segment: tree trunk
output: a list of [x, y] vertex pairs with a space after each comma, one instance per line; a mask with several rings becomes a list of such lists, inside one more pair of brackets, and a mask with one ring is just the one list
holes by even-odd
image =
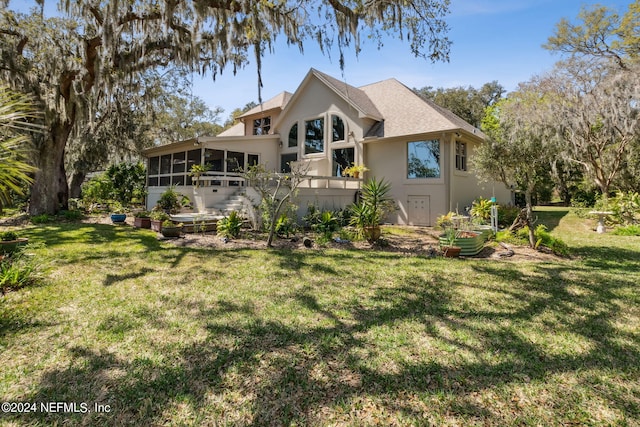
[[55, 120], [46, 134], [43, 144], [38, 153], [37, 165], [38, 169], [35, 175], [31, 193], [29, 211], [30, 215], [49, 214], [56, 214], [62, 209], [68, 209], [69, 189], [64, 164], [65, 150], [72, 126], [70, 121], [62, 122]]
[[533, 227], [533, 219], [532, 202], [532, 198], [533, 188], [528, 188], [525, 192], [526, 210], [526, 216], [525, 221], [528, 228], [529, 239], [530, 247], [535, 249], [536, 242], [535, 231]]
[[69, 186], [69, 197], [79, 199], [81, 196], [81, 186], [85, 179], [87, 174], [83, 171], [77, 171], [73, 173]]

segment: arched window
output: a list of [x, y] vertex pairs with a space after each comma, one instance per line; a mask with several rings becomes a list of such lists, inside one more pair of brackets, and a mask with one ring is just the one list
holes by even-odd
[[332, 133], [332, 142], [345, 141], [345, 128], [343, 120], [337, 115], [331, 115]]
[[288, 137], [288, 147], [290, 148], [297, 147], [298, 143], [298, 125], [296, 122], [291, 128]]

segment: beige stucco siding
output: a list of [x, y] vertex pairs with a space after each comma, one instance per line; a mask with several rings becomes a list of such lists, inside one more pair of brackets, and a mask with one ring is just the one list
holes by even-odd
[[461, 215], [465, 213], [464, 207], [470, 207], [473, 201], [479, 197], [487, 198], [496, 197], [498, 203], [503, 204], [511, 204], [511, 192], [503, 183], [496, 181], [482, 182], [476, 175], [473, 170], [473, 163], [472, 161], [477, 145], [467, 141], [467, 172], [457, 171], [455, 168], [455, 147], [452, 145], [450, 169], [452, 172], [452, 201], [451, 210], [456, 212], [456, 208]]
[[[443, 155], [440, 178], [422, 179], [407, 179], [407, 142], [425, 139], [434, 139], [434, 137], [425, 138], [416, 136], [406, 138], [367, 143], [365, 151], [365, 163], [372, 171], [367, 173], [367, 179], [374, 177], [382, 178], [391, 183], [392, 188], [390, 195], [396, 202], [398, 210], [388, 216], [387, 221], [392, 223], [418, 225], [434, 225], [436, 217], [448, 211], [448, 198], [446, 169], [442, 166], [449, 161], [449, 156], [443, 136]], [[424, 201], [423, 208], [427, 211], [412, 215], [416, 201]]]
[[[356, 141], [363, 140], [363, 133], [373, 125], [373, 120], [360, 118], [357, 110], [336, 93], [330, 90], [322, 83], [314, 78], [310, 78], [304, 90], [300, 95], [293, 99], [287, 107], [288, 115], [282, 119], [275, 131], [281, 135], [282, 141], [282, 153], [290, 153], [297, 152], [299, 160], [310, 160], [309, 174], [323, 176], [329, 176], [331, 172], [331, 149], [341, 147], [355, 147], [356, 162], [360, 161], [362, 154], [362, 145]], [[304, 121], [324, 117], [324, 124], [325, 144], [323, 153], [308, 155], [304, 155]], [[331, 114], [336, 114], [345, 122], [345, 141], [341, 143], [331, 143]], [[290, 128], [298, 122], [298, 148], [287, 148]]]

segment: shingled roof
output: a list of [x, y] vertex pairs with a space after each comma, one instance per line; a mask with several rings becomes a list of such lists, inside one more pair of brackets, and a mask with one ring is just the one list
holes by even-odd
[[384, 126], [374, 126], [367, 136], [372, 137], [393, 137], [414, 134], [421, 134], [433, 132], [462, 130], [483, 137], [480, 131], [450, 111], [439, 106], [429, 100], [420, 97], [405, 85], [395, 79], [389, 79], [380, 82], [360, 87], [381, 113], [384, 118]]
[[292, 96], [291, 92], [283, 91], [274, 97], [251, 109], [239, 116], [241, 118], [257, 114], [266, 111], [277, 109], [283, 110], [285, 108]]
[[312, 68], [311, 73], [313, 74], [346, 100], [352, 104], [366, 116], [372, 118], [379, 120], [383, 119], [383, 116], [376, 106], [363, 90], [359, 88], [350, 85], [333, 77]]

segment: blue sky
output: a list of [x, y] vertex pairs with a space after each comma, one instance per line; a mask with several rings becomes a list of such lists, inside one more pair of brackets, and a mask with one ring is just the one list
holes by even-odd
[[[354, 86], [359, 86], [393, 77], [410, 87], [421, 88], [425, 86], [441, 87], [470, 86], [478, 87], [487, 82], [496, 80], [508, 90], [513, 90], [517, 84], [550, 70], [560, 56], [541, 48], [562, 17], [574, 20], [583, 6], [599, 3], [624, 13], [631, 1], [627, 0], [592, 1], [576, 0], [451, 0], [451, 13], [447, 19], [450, 28], [449, 37], [453, 43], [449, 62], [433, 64], [427, 60], [414, 58], [411, 54], [408, 44], [394, 39], [386, 40], [380, 51], [375, 44], [365, 44], [358, 58], [348, 53], [344, 72], [339, 69], [337, 52], [331, 58], [321, 54], [318, 48], [310, 42], [302, 55], [296, 47], [288, 47], [283, 41], [275, 43], [275, 53], [264, 56], [262, 76], [263, 82], [262, 97], [266, 100], [284, 90], [293, 92], [311, 67], [341, 79]], [[220, 119], [225, 120], [233, 109], [258, 99], [256, 64], [252, 63], [233, 75], [232, 70], [226, 70], [212, 82], [211, 77], [194, 77], [194, 93], [204, 99], [210, 107], [221, 106], [225, 111]], [[29, 0], [11, 0], [11, 7], [25, 7]]]

